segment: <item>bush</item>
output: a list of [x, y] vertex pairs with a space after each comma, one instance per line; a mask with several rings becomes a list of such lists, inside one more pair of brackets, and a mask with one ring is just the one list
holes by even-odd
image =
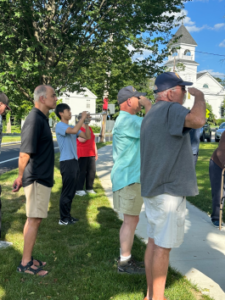
[[100, 127], [96, 125], [92, 125], [90, 126], [92, 129], [94, 134], [95, 133], [100, 133], [101, 127]]
[[225, 119], [217, 119], [216, 121], [216, 125], [220, 126], [224, 121], [225, 123]]

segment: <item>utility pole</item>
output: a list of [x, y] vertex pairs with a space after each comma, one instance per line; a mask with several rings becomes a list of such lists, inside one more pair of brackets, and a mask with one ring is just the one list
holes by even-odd
[[176, 62], [175, 63], [175, 58], [174, 56], [174, 61], [173, 72], [175, 72], [175, 68]]

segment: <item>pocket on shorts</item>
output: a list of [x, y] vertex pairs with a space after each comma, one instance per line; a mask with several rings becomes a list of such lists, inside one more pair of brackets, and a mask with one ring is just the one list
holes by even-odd
[[127, 193], [126, 190], [123, 189], [120, 193], [119, 197], [120, 199], [120, 205], [121, 209], [128, 211], [130, 211], [134, 206], [136, 195], [135, 191], [134, 193]]

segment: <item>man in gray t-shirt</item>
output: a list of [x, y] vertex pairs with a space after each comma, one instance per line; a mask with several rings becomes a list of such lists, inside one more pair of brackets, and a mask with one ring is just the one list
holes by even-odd
[[179, 247], [183, 240], [186, 204], [186, 196], [194, 196], [198, 194], [198, 191], [189, 133], [192, 128], [199, 128], [203, 126], [205, 122], [205, 103], [203, 93], [195, 88], [189, 88], [188, 92], [196, 98], [193, 107], [190, 111], [182, 106], [186, 93], [185, 86], [193, 83], [183, 81], [177, 73], [167, 72], [160, 75], [156, 78], [155, 85], [156, 103], [146, 115], [142, 123], [141, 132], [141, 192], [145, 205], [146, 214], [148, 221], [148, 245], [146, 250], [145, 261], [146, 273], [148, 286], [146, 299], [155, 299], [164, 300], [164, 292], [168, 267], [170, 250], [174, 247]]

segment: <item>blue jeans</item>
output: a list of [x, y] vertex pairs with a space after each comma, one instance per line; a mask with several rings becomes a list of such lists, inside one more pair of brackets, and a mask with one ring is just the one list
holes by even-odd
[[[211, 217], [212, 221], [216, 221], [219, 220], [220, 205], [220, 201], [221, 195], [220, 197], [221, 191], [221, 181], [222, 169], [216, 164], [215, 164], [213, 160], [210, 160], [209, 169], [209, 173], [211, 185], [212, 199], [212, 212]], [[225, 185], [224, 183], [223, 190], [223, 195], [225, 195]]]

